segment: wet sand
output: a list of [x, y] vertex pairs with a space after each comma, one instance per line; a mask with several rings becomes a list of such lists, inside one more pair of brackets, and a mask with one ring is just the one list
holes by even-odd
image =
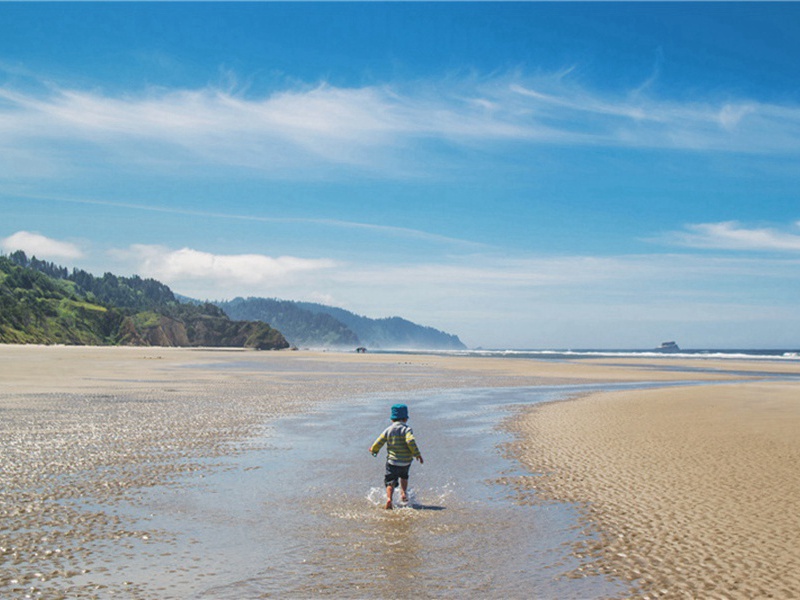
[[[0, 484], [0, 594], [4, 597], [153, 597], [141, 580], [99, 584], [91, 577], [134, 557], [155, 532], [137, 529], [114, 507], [132, 503], [155, 486], [176, 486], [187, 474], [204, 474], [230, 457], [250, 450], [271, 421], [288, 415], [313, 412], [325, 403], [345, 403], [354, 396], [420, 390], [548, 385], [589, 382], [748, 381], [747, 371], [800, 371], [796, 363], [703, 361], [712, 372], [682, 372], [671, 369], [699, 363], [672, 359], [562, 362], [490, 358], [294, 352], [266, 353], [225, 350], [0, 346], [0, 450], [3, 466]], [[552, 473], [544, 478], [520, 477], [514, 483], [532, 484], [553, 498], [592, 504], [586, 516], [603, 533], [593, 548], [578, 549], [591, 568], [635, 579], [648, 594], [665, 588], [676, 597], [798, 595], [797, 552], [791, 546], [797, 532], [783, 523], [797, 513], [798, 485], [790, 470], [797, 464], [797, 446], [784, 439], [797, 423], [793, 401], [797, 384], [738, 383], [729, 385], [604, 395], [573, 402], [557, 403], [521, 416], [516, 427], [521, 441], [512, 450], [534, 471]], [[692, 412], [710, 403], [711, 416]], [[769, 488], [769, 502], [762, 502], [760, 491]], [[729, 390], [739, 399], [732, 411]], [[624, 482], [615, 494], [609, 482]], [[604, 428], [589, 427], [603, 417]], [[723, 419], [701, 427], [712, 416]]]
[[800, 590], [800, 383], [761, 382], [597, 394], [571, 401], [548, 404], [532, 410], [513, 426], [523, 439], [516, 453], [530, 469], [545, 476], [528, 478], [526, 483], [547, 498], [578, 502], [601, 535], [599, 540], [576, 547], [576, 554], [590, 561], [584, 573], [601, 572], [624, 578], [634, 586], [633, 598], [799, 598]]

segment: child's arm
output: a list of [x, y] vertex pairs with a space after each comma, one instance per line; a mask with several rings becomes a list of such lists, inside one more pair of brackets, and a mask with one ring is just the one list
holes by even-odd
[[413, 435], [413, 432], [409, 429], [406, 434], [406, 443], [413, 456], [422, 464], [424, 464], [424, 461], [416, 443], [416, 441]]
[[385, 432], [380, 435], [370, 447], [369, 450], [375, 457], [380, 450], [387, 441], [387, 438]]

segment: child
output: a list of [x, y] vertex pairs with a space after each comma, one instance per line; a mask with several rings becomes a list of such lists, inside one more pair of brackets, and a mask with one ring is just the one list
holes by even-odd
[[402, 403], [391, 406], [391, 418], [393, 422], [376, 440], [369, 449], [371, 453], [376, 456], [384, 444], [387, 444], [387, 458], [384, 482], [386, 486], [387, 496], [386, 509], [393, 509], [392, 503], [393, 493], [399, 481], [402, 502], [408, 502], [407, 492], [409, 468], [415, 457], [422, 465], [424, 462], [416, 443], [412, 430], [406, 423], [408, 419], [408, 407]]

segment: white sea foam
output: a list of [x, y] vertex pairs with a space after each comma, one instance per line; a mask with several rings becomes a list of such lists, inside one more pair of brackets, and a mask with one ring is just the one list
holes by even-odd
[[666, 352], [655, 350], [616, 350], [588, 349], [584, 350], [560, 349], [553, 350], [545, 349], [534, 350], [524, 349], [479, 349], [477, 350], [441, 351], [429, 353], [447, 355], [462, 356], [499, 357], [517, 358], [548, 359], [611, 358], [673, 358], [696, 359], [751, 360], [772, 360], [785, 361], [800, 360], [800, 351], [786, 350], [687, 350], [676, 352]]

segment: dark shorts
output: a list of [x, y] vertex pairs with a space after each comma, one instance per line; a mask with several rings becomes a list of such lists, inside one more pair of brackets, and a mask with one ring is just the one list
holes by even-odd
[[409, 471], [410, 465], [400, 466], [391, 464], [387, 462], [386, 465], [386, 469], [384, 481], [385, 486], [398, 487], [398, 479], [403, 479], [407, 480], [409, 477]]

